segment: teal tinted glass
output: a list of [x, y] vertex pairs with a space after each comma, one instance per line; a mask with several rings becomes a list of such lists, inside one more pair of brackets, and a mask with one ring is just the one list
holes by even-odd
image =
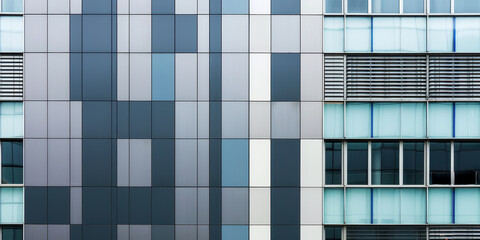
[[333, 224], [344, 224], [344, 214], [343, 207], [344, 197], [343, 188], [325, 188], [324, 193], [324, 223]]
[[1, 10], [2, 12], [19, 13], [23, 12], [23, 0], [2, 0], [1, 3]]
[[466, 138], [480, 137], [480, 124], [478, 124], [480, 121], [480, 103], [461, 103], [459, 102], [455, 104], [455, 137]]
[[430, 52], [453, 52], [453, 18], [451, 17], [429, 17], [428, 33], [429, 35], [428, 48]]
[[345, 220], [347, 224], [370, 224], [371, 222], [371, 189], [367, 188], [348, 188], [346, 191], [346, 203], [345, 210], [346, 208]]
[[2, 102], [0, 105], [0, 137], [5, 138], [18, 138], [23, 137], [23, 102]]
[[344, 109], [343, 104], [325, 104], [324, 107], [324, 137], [327, 138], [343, 138], [344, 134], [343, 132], [344, 126], [343, 128], [344, 116]]
[[372, 12], [375, 13], [399, 13], [399, 0], [372, 0]]
[[455, 188], [455, 223], [460, 224], [480, 224], [480, 188]]
[[480, 17], [456, 17], [456, 34], [455, 36], [456, 40], [456, 44], [455, 46], [456, 52], [480, 52]]
[[373, 185], [399, 185], [399, 146], [398, 142], [372, 142], [371, 145], [371, 176]]
[[348, 0], [348, 13], [368, 13], [368, 0]]
[[371, 18], [367, 17], [348, 17], [346, 20], [346, 52], [371, 52]]
[[346, 110], [346, 138], [369, 138], [371, 135], [371, 103], [349, 102], [351, 103], [347, 103]]
[[342, 13], [342, 0], [326, 0], [325, 3], [325, 12], [328, 13]]
[[455, 0], [454, 3], [454, 9], [455, 13], [479, 13], [480, 11], [480, 1], [470, 0]]
[[428, 136], [437, 138], [452, 137], [453, 133], [453, 103], [433, 102], [429, 104], [429, 108], [428, 112], [429, 116], [428, 125]]
[[451, 0], [430, 0], [430, 13], [450, 13], [451, 11]]
[[428, 191], [428, 223], [433, 224], [452, 224], [453, 200], [453, 194], [451, 188], [430, 188]]
[[424, 11], [424, 0], [403, 0], [403, 12], [406, 13], [423, 13]]
[[401, 191], [401, 204], [400, 208], [401, 222], [403, 224], [422, 224], [426, 223], [426, 190], [423, 188], [402, 188]]
[[396, 224], [400, 223], [400, 189], [396, 188], [397, 189], [383, 188], [373, 188], [373, 223], [378, 224]]
[[343, 52], [344, 46], [344, 17], [324, 17], [324, 52]]
[[1, 211], [0, 216], [0, 223], [4, 224], [7, 223], [14, 223], [19, 224], [23, 223], [23, 188], [0, 188], [0, 207]]

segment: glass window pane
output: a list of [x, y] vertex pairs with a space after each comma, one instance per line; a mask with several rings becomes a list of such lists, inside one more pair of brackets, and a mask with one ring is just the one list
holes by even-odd
[[346, 224], [371, 224], [371, 189], [367, 188], [348, 188], [346, 191]]
[[429, 103], [429, 108], [428, 112], [429, 116], [428, 125], [428, 137], [434, 137], [439, 138], [452, 137], [453, 131], [453, 103], [448, 103], [436, 102], [434, 103]]
[[21, 226], [3, 226], [2, 229], [2, 240], [22, 240], [23, 238], [23, 231]]
[[2, 7], [1, 5], [2, 12], [6, 12], [19, 13], [23, 12], [23, 1], [21, 0], [2, 0]]
[[426, 18], [422, 17], [405, 17], [401, 19], [401, 52], [426, 52]]
[[430, 142], [430, 184], [450, 184], [451, 180], [451, 173], [450, 171], [451, 167], [451, 149], [450, 142]]
[[480, 1], [470, 0], [455, 0], [454, 3], [454, 9], [455, 13], [479, 13], [480, 11]]
[[368, 0], [348, 0], [348, 13], [368, 13]]
[[480, 161], [478, 161], [478, 156], [480, 156], [480, 143], [455, 142], [454, 145], [454, 159], [455, 185], [480, 184], [480, 178], [479, 174], [480, 170]]
[[401, 23], [400, 18], [396, 17], [373, 17], [373, 52], [399, 52], [400, 50]]
[[343, 17], [324, 17], [324, 52], [343, 52], [344, 46], [344, 26]]
[[424, 184], [424, 142], [404, 142], [403, 145], [403, 184], [408, 185], [420, 185]]
[[344, 105], [340, 103], [341, 104], [325, 104], [324, 107], [324, 137], [327, 138], [343, 138], [344, 134], [344, 130], [343, 132], [344, 126], [343, 127], [344, 119]]
[[372, 0], [372, 12], [375, 13], [399, 13], [399, 0]]
[[430, 0], [430, 13], [450, 13], [451, 11], [451, 4], [450, 0]]
[[325, 188], [324, 193], [324, 223], [332, 224], [344, 224], [344, 219], [343, 204], [344, 200], [343, 189], [341, 188]]
[[480, 188], [455, 188], [455, 224], [480, 224]]
[[23, 188], [0, 188], [0, 223], [4, 224], [5, 223], [23, 223]]
[[403, 3], [403, 12], [406, 13], [424, 13], [424, 0], [404, 0]]
[[401, 190], [401, 224], [422, 224], [426, 223], [426, 190], [422, 188], [405, 188]]
[[327, 185], [342, 184], [342, 142], [325, 142], [325, 180]]
[[373, 224], [396, 224], [400, 223], [400, 189], [378, 188], [373, 188]]
[[24, 43], [23, 38], [23, 17], [17, 16], [0, 16], [0, 52], [22, 52]]
[[399, 142], [392, 143], [384, 142], [372, 142], [372, 155], [371, 159], [372, 163], [372, 184], [377, 185], [395, 185], [399, 184]]
[[346, 110], [346, 138], [367, 138], [371, 137], [371, 103], [350, 102], [352, 103], [347, 103]]
[[325, 5], [325, 12], [328, 13], [342, 13], [342, 0], [326, 0]]
[[347, 164], [348, 173], [347, 174], [348, 184], [355, 185], [364, 185], [368, 184], [368, 143], [364, 142], [360, 143], [361, 142], [349, 142], [347, 146], [348, 153], [347, 154], [348, 161]]
[[[455, 137], [469, 138], [470, 137], [480, 137], [480, 124], [478, 124], [480, 121], [480, 103], [476, 103], [472, 102], [473, 103], [456, 103], [455, 106]], [[464, 87], [469, 87], [468, 85]]]
[[346, 19], [346, 52], [371, 52], [371, 18], [367, 17], [350, 17]]
[[456, 44], [455, 46], [456, 52], [480, 52], [480, 17], [456, 17]]
[[23, 142], [18, 142], [2, 141], [1, 144], [2, 173], [2, 179], [1, 184], [23, 184]]
[[429, 20], [429, 37], [428, 48], [430, 52], [453, 52], [453, 18], [449, 17], [430, 17]]
[[422, 138], [426, 137], [426, 103], [401, 103], [401, 136], [404, 138]]
[[452, 223], [452, 209], [453, 205], [452, 203], [453, 197], [452, 188], [430, 188], [428, 191], [428, 224], [448, 224]]
[[342, 238], [342, 227], [334, 227], [326, 226], [325, 229], [325, 240], [341, 240]]
[[0, 105], [0, 138], [19, 138], [23, 137], [23, 102], [2, 102]]
[[396, 138], [400, 137], [400, 103], [373, 103], [373, 137], [382, 138]]

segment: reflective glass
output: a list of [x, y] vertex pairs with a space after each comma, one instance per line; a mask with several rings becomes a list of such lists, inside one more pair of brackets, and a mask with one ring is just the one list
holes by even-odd
[[343, 209], [344, 209], [343, 205], [344, 201], [343, 188], [325, 188], [324, 193], [324, 223], [333, 224], [344, 224], [344, 213]]
[[375, 17], [373, 20], [373, 52], [424, 52], [426, 49], [426, 18], [422, 17], [405, 17], [401, 18], [397, 17]]
[[422, 17], [405, 17], [401, 19], [401, 52], [426, 52], [426, 18]]
[[480, 188], [455, 188], [455, 223], [460, 224], [480, 224]]
[[424, 184], [424, 142], [403, 142], [403, 185], [419, 185]]
[[451, 149], [450, 142], [430, 142], [430, 184], [450, 184], [451, 180], [451, 173], [450, 171], [451, 167]]
[[2, 0], [1, 3], [1, 11], [4, 12], [19, 13], [23, 12], [23, 1], [21, 0]]
[[371, 18], [367, 17], [348, 17], [346, 20], [346, 52], [371, 52]]
[[429, 107], [428, 112], [429, 116], [428, 119], [428, 137], [443, 138], [448, 137], [452, 137], [453, 133], [453, 103], [433, 102], [429, 103]]
[[453, 52], [453, 18], [449, 17], [430, 17], [429, 20], [429, 28], [428, 32], [429, 36], [428, 49], [431, 52]]
[[400, 224], [400, 189], [396, 188], [395, 189], [385, 188], [373, 188], [373, 224]]
[[325, 229], [325, 240], [341, 240], [342, 238], [342, 227], [334, 227], [326, 226]]
[[468, 138], [476, 137], [480, 137], [480, 103], [473, 102], [469, 103], [461, 103], [459, 102], [455, 104], [455, 137]]
[[454, 9], [455, 13], [479, 13], [480, 11], [480, 1], [470, 0], [455, 0], [454, 3]]
[[325, 12], [328, 13], [342, 13], [342, 0], [326, 0], [325, 5]]
[[455, 48], [456, 52], [480, 52], [480, 17], [456, 17], [456, 33], [455, 37], [456, 39], [456, 43]]
[[325, 180], [327, 185], [338, 185], [342, 183], [342, 142], [325, 142]]
[[344, 46], [344, 26], [343, 17], [324, 17], [324, 52], [343, 52]]
[[372, 12], [375, 13], [399, 13], [399, 0], [372, 0]]
[[453, 198], [452, 188], [430, 188], [428, 191], [428, 224], [451, 224], [452, 222], [453, 202], [452, 204]]
[[371, 162], [372, 168], [372, 184], [377, 185], [395, 185], [399, 184], [399, 146], [398, 142], [394, 142], [390, 143], [386, 142], [372, 142], [371, 146], [372, 150]]
[[0, 105], [0, 138], [19, 138], [23, 137], [23, 102], [2, 102]]
[[347, 103], [346, 110], [346, 138], [367, 138], [371, 137], [371, 103], [351, 102]]
[[347, 146], [347, 176], [348, 184], [355, 185], [364, 185], [368, 184], [368, 142], [349, 142]]
[[1, 174], [2, 178], [1, 184], [23, 184], [23, 142], [1, 141], [1, 152], [2, 170]]
[[403, 12], [406, 13], [424, 13], [424, 0], [403, 0]]
[[324, 104], [324, 137], [327, 138], [343, 138], [344, 134], [343, 132], [344, 126], [343, 128], [344, 109], [343, 104]]
[[371, 224], [371, 189], [367, 188], [348, 188], [346, 191], [346, 203], [345, 210], [346, 208], [345, 220], [347, 224]]
[[430, 13], [450, 13], [451, 11], [451, 0], [430, 0]]
[[426, 223], [426, 190], [423, 188], [402, 188], [401, 191], [401, 204], [400, 208], [401, 214], [401, 224], [422, 224]]
[[1, 236], [2, 234], [2, 240], [23, 240], [23, 231], [21, 226], [6, 226], [2, 227]]
[[426, 137], [426, 107], [426, 103], [407, 103], [403, 102], [401, 105], [401, 138], [422, 138]]
[[476, 184], [480, 184], [480, 174], [479, 176], [480, 168], [480, 161], [478, 161], [478, 156], [480, 156], [480, 143], [454, 142], [454, 160], [455, 184], [457, 185]]
[[348, 13], [368, 13], [368, 0], [348, 0]]
[[401, 121], [400, 114], [400, 103], [373, 103], [373, 137], [396, 138], [400, 137], [400, 119]]
[[23, 22], [23, 17], [17, 16], [0, 16], [0, 52], [23, 52], [24, 39], [23, 38], [24, 29]]
[[4, 224], [7, 223], [12, 223], [23, 224], [23, 188], [0, 188], [0, 223]]

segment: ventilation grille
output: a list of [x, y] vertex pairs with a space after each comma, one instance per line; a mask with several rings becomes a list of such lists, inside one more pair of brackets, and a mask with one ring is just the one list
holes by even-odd
[[0, 54], [0, 100], [23, 100], [23, 54]]
[[325, 84], [324, 89], [325, 99], [344, 99], [344, 55], [325, 55], [324, 64], [324, 80]]
[[426, 227], [408, 226], [352, 226], [347, 228], [347, 239], [352, 240], [371, 240], [375, 239], [382, 240], [388, 239], [409, 240], [422, 240], [426, 239]]
[[429, 239], [443, 239], [441, 240], [450, 239], [480, 239], [480, 227], [468, 226], [440, 226], [436, 227], [430, 227], [429, 230]]
[[437, 56], [430, 56], [429, 67], [429, 94], [431, 98], [480, 98], [480, 56], [469, 56], [455, 55], [445, 56], [439, 55]]

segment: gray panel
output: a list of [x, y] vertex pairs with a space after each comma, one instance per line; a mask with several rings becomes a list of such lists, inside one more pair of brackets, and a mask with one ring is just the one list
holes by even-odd
[[43, 101], [34, 101], [36, 102], [28, 101], [24, 101], [24, 128], [25, 135], [24, 133], [25, 138], [47, 138], [47, 103]]
[[[130, 52], [151, 52], [151, 15], [130, 15]], [[137, 0], [134, 2], [139, 1]], [[143, 1], [145, 0], [140, 0]], [[130, 1], [133, 2], [135, 1]]]
[[197, 103], [193, 102], [176, 102], [175, 105], [175, 133], [177, 138], [197, 138]]
[[129, 230], [129, 225], [117, 225], [117, 239], [120, 240], [129, 240], [130, 234], [129, 235], [130, 228]]
[[[300, 16], [288, 16], [272, 15], [272, 52], [300, 52]], [[321, 26], [316, 26], [320, 29], [321, 29]]]
[[51, 240], [69, 240], [70, 238], [70, 225], [48, 225], [48, 239]]
[[130, 44], [129, 46], [130, 38], [130, 33], [129, 29], [130, 25], [129, 20], [130, 15], [117, 15], [117, 51], [120, 52], [129, 52]]
[[151, 54], [130, 54], [130, 100], [135, 101], [151, 101]]
[[47, 100], [47, 54], [33, 53], [24, 53], [24, 100]]
[[209, 165], [210, 167], [209, 158], [209, 140], [207, 139], [199, 139], [198, 142], [198, 164], [197, 162], [198, 170], [198, 186], [209, 186]]
[[[70, 19], [68, 15], [48, 15], [48, 52], [69, 52], [70, 47], [69, 34], [70, 36], [69, 25], [69, 21]], [[51, 5], [52, 6], [51, 2], [61, 2], [66, 3], [67, 7], [66, 11], [68, 14], [68, 1], [62, 0], [49, 0], [49, 9]], [[61, 4], [58, 4], [57, 7], [62, 7]]]
[[176, 225], [175, 228], [175, 240], [193, 240], [197, 239], [197, 226], [185, 225], [187, 226]]
[[208, 225], [209, 223], [209, 188], [198, 188], [198, 224], [204, 224]]
[[82, 136], [82, 102], [80, 101], [71, 101], [70, 104], [70, 137], [73, 138], [81, 138]]
[[135, 240], [150, 240], [151, 238], [151, 225], [130, 225], [130, 239]]
[[48, 104], [48, 138], [69, 138], [70, 125], [69, 124], [69, 115], [70, 111], [69, 106], [69, 101], [49, 101]]
[[323, 86], [322, 81], [323, 75], [322, 71], [323, 55], [319, 54], [301, 54], [301, 99], [304, 101], [321, 101], [323, 98]]
[[151, 186], [151, 139], [131, 139], [130, 142], [130, 186]]
[[70, 13], [73, 14], [81, 14], [82, 12], [82, 0], [70, 0]]
[[[199, 15], [198, 18], [198, 52], [209, 52], [209, 33], [210, 35], [209, 28], [209, 16], [207, 15]], [[200, 71], [201, 67], [199, 67]]]
[[222, 188], [222, 224], [248, 224], [248, 188]]
[[117, 0], [117, 13], [120, 14], [129, 14], [129, 8], [130, 8], [129, 4], [129, 0]]
[[197, 186], [197, 140], [176, 139], [175, 144], [175, 186]]
[[70, 75], [69, 71], [70, 69], [69, 58], [69, 54], [65, 53], [55, 53], [51, 54], [48, 54], [48, 100], [70, 100]]
[[175, 54], [175, 96], [176, 100], [197, 100], [197, 54]]
[[[44, 15], [26, 15], [24, 19], [24, 24], [25, 28], [24, 30], [25, 48], [25, 52], [47, 52], [47, 17]], [[39, 2], [44, 0], [29, 0], [32, 2]]]
[[207, 240], [211, 239], [209, 237], [209, 226], [198, 226], [198, 236], [197, 240]]
[[37, 14], [41, 13], [46, 14], [47, 12], [47, 0], [24, 0], [24, 13], [27, 14]]
[[49, 139], [48, 142], [48, 186], [69, 186], [70, 178], [69, 140], [67, 139]]
[[248, 138], [248, 102], [222, 102], [222, 134], [223, 138]]
[[47, 225], [35, 225], [25, 224], [24, 229], [25, 229], [24, 238], [24, 239], [33, 240], [47, 240]]
[[198, 54], [198, 100], [209, 100], [209, 54], [200, 54], [202, 53]]
[[130, 1], [130, 14], [150, 14], [151, 12], [151, 0], [133, 0], [135, 1]]
[[197, 224], [197, 188], [175, 188], [175, 220], [176, 224]]
[[322, 16], [301, 16], [301, 52], [322, 52], [322, 25], [323, 27], [322, 20]]
[[71, 224], [82, 224], [82, 188], [78, 187], [72, 187], [70, 190], [70, 202], [71, 200], [70, 206], [70, 210]]
[[129, 155], [130, 157], [129, 150], [129, 140], [127, 139], [118, 139], [117, 142], [117, 185], [120, 186], [129, 186]]
[[249, 28], [248, 19], [248, 15], [222, 15], [222, 52], [248, 52], [248, 26]]
[[24, 182], [25, 186], [47, 186], [47, 139], [25, 139], [24, 142]]
[[69, 5], [70, 1], [68, 0], [48, 0], [48, 13], [51, 14], [69, 14], [70, 12], [70, 7]]
[[70, 142], [70, 162], [71, 168], [70, 172], [71, 182], [71, 186], [82, 186], [82, 140], [80, 139], [71, 139]]
[[209, 136], [209, 123], [210, 125], [209, 118], [209, 102], [198, 102], [198, 138], [208, 138]]
[[250, 138], [270, 138], [270, 102], [250, 102]]
[[129, 65], [130, 63], [129, 54], [125, 54], [119, 53], [117, 56], [117, 98], [120, 102], [121, 101], [129, 100], [129, 78], [130, 74]]
[[301, 138], [322, 138], [323, 134], [322, 131], [323, 123], [322, 125], [323, 117], [322, 119], [323, 102], [301, 102]]
[[248, 54], [222, 54], [222, 100], [248, 100], [248, 75], [249, 71], [248, 64]]
[[271, 121], [272, 127], [272, 138], [299, 138], [300, 128], [299, 122], [300, 106], [299, 102], [272, 102], [272, 117]]
[[178, 14], [196, 14], [197, 12], [197, 0], [175, 0], [175, 13]]

